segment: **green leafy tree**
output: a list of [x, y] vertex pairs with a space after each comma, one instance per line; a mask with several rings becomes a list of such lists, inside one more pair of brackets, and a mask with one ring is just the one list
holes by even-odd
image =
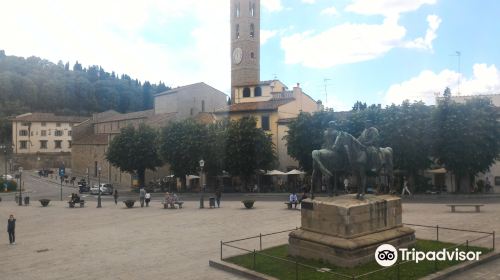
[[143, 124], [141, 124], [137, 129], [131, 126], [122, 129], [120, 134], [114, 137], [110, 144], [105, 158], [114, 166], [120, 168], [121, 171], [137, 174], [140, 186], [144, 186], [146, 169], [154, 170], [157, 167], [161, 166], [162, 162], [159, 157], [157, 146], [158, 133], [155, 130]]
[[[185, 185], [185, 175], [194, 174], [198, 173], [199, 165], [199, 160], [203, 159], [206, 147], [207, 147], [207, 130], [205, 126], [190, 119], [173, 123], [162, 129], [160, 139], [160, 154], [164, 161], [170, 164], [170, 167], [176, 177], [180, 177], [184, 188]], [[210, 164], [208, 160], [206, 164]]]
[[324, 139], [323, 134], [328, 125], [328, 122], [335, 120], [335, 114], [331, 109], [326, 111], [320, 111], [312, 114], [305, 112], [301, 112], [299, 116], [288, 125], [289, 129], [287, 134], [284, 138], [287, 142], [287, 151], [290, 156], [298, 161], [300, 168], [310, 173], [312, 172], [312, 159], [311, 154], [313, 150], [316, 150], [321, 148]]
[[471, 181], [477, 173], [487, 171], [497, 158], [500, 151], [500, 144], [498, 140], [500, 137], [500, 131], [499, 124], [497, 120], [497, 112], [490, 99], [476, 98], [469, 100], [464, 104], [455, 102], [445, 95], [444, 99], [440, 101], [433, 117], [433, 155], [437, 158], [439, 163], [442, 164], [455, 175], [456, 190], [463, 192], [470, 192]]
[[261, 129], [256, 127], [256, 120], [252, 117], [248, 118], [246, 117], [236, 121], [231, 121], [228, 128], [226, 140], [225, 163], [227, 170], [231, 175], [240, 177], [246, 186], [251, 176], [255, 174], [256, 170], [260, 169], [267, 170], [274, 168], [276, 164], [276, 151], [270, 135], [265, 132]]

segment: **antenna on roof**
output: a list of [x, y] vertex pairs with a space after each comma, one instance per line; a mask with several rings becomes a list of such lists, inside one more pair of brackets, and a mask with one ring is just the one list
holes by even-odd
[[458, 61], [458, 74], [459, 72], [458, 81], [458, 89], [457, 92], [459, 97], [461, 93], [460, 92], [461, 74], [461, 52], [459, 51], [455, 51], [455, 54], [449, 55], [452, 56], [456, 56]]
[[325, 97], [325, 105], [326, 105], [328, 101], [327, 86], [327, 82], [332, 79], [325, 78], [324, 81]]

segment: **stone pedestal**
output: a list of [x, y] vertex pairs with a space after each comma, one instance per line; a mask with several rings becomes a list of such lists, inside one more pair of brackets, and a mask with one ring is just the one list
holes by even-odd
[[304, 258], [321, 260], [338, 266], [351, 267], [374, 260], [374, 252], [379, 245], [387, 243], [399, 247], [407, 247], [415, 243], [414, 229], [402, 226], [402, 210], [400, 198], [388, 195], [380, 196], [366, 195], [363, 200], [357, 200], [354, 195], [345, 195], [347, 196], [317, 198], [313, 200], [307, 199], [302, 202], [301, 223], [301, 228], [289, 234], [289, 254], [293, 256], [299, 256]]

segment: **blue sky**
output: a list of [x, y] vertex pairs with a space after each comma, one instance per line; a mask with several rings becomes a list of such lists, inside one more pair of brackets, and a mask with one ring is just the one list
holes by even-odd
[[[311, 97], [325, 101], [325, 84], [328, 97], [327, 106], [339, 110], [349, 109], [356, 100], [379, 104], [401, 103], [403, 99], [420, 100], [432, 105], [436, 93], [449, 86], [454, 94], [500, 93], [500, 53], [499, 20], [500, 2], [493, 0], [286, 0], [261, 0], [261, 80], [267, 80], [276, 77], [291, 87], [298, 82]], [[173, 87], [203, 81], [229, 94], [230, 83], [229, 14], [229, 0], [97, 1], [18, 1], [4, 2], [0, 11], [0, 49], [4, 49], [8, 55], [44, 57], [54, 62], [61, 60], [72, 64], [77, 60], [86, 65], [99, 64], [109, 71], [129, 74], [140, 80], [163, 81]], [[458, 66], [458, 57], [456, 51], [460, 52], [460, 72]]]

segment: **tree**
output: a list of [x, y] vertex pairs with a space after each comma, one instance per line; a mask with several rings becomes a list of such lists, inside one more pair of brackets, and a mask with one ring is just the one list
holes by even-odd
[[[431, 142], [430, 127], [432, 112], [432, 108], [426, 105], [422, 102], [418, 102], [411, 104], [406, 100], [400, 105], [392, 105], [387, 107], [382, 113], [383, 115], [382, 120], [378, 125], [380, 132], [380, 146], [393, 148], [393, 159], [395, 168], [405, 170], [409, 175], [411, 182], [415, 179], [419, 171], [427, 169], [433, 161], [430, 160], [431, 154], [430, 146]], [[415, 187], [415, 184], [410, 185]]]
[[275, 167], [277, 158], [275, 148], [270, 135], [265, 133], [262, 129], [256, 127], [256, 120], [252, 117], [246, 117], [236, 121], [231, 121], [227, 133], [226, 142], [225, 163], [227, 170], [231, 175], [240, 177], [246, 186], [251, 176], [259, 169], [269, 170]]
[[289, 129], [287, 134], [284, 138], [287, 142], [287, 151], [290, 156], [298, 161], [300, 168], [310, 173], [312, 172], [312, 158], [311, 154], [313, 150], [316, 150], [321, 148], [324, 139], [323, 134], [328, 125], [328, 122], [335, 120], [334, 112], [331, 110], [326, 111], [319, 111], [312, 114], [305, 112], [301, 112], [297, 118], [288, 125]]
[[110, 144], [105, 158], [114, 166], [120, 168], [121, 171], [126, 172], [138, 174], [139, 184], [140, 186], [144, 186], [146, 169], [154, 170], [157, 167], [161, 166], [162, 162], [160, 159], [158, 154], [157, 143], [158, 136], [155, 130], [143, 124], [142, 124], [136, 129], [132, 125], [122, 129], [120, 134], [114, 137]]
[[437, 158], [439, 163], [444, 165], [448, 170], [452, 171], [456, 178], [455, 182], [457, 190], [464, 192], [469, 192], [473, 177], [478, 173], [487, 171], [497, 158], [500, 151], [500, 144], [498, 140], [500, 137], [500, 129], [495, 108], [489, 99], [477, 98], [467, 100], [465, 104], [455, 102], [446, 97], [440, 101], [433, 117], [433, 155]]
[[173, 123], [162, 129], [160, 137], [160, 144], [159, 146], [160, 154], [164, 161], [170, 164], [170, 168], [176, 177], [180, 177], [184, 188], [185, 184], [185, 176], [191, 174], [197, 174], [199, 166], [199, 161], [203, 158], [207, 143], [206, 139], [207, 133], [206, 127], [190, 119]]

